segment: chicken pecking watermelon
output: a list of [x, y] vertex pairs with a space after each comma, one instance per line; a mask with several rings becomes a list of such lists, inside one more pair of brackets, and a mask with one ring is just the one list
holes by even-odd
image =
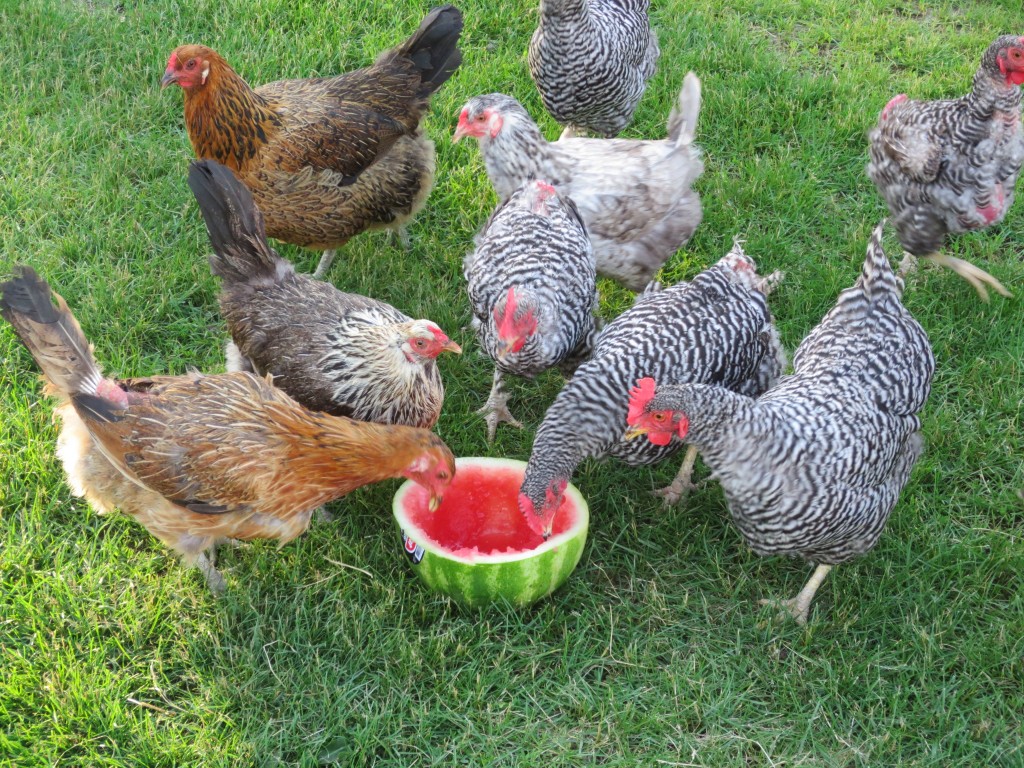
[[456, 474], [436, 512], [428, 511], [429, 494], [413, 482], [403, 484], [394, 498], [393, 511], [401, 534], [404, 550], [417, 574], [430, 587], [469, 607], [483, 606], [501, 598], [524, 607], [552, 593], [566, 580], [579, 561], [585, 543], [589, 521], [588, 505], [574, 485], [568, 486], [551, 535], [547, 541], [530, 529], [518, 506], [518, 495], [527, 463], [503, 459], [469, 457], [456, 459]]

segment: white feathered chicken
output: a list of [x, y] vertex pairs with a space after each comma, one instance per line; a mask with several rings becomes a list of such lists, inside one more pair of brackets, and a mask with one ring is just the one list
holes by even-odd
[[531, 39], [528, 52], [529, 69], [545, 107], [556, 120], [566, 126], [561, 138], [572, 138], [580, 128], [607, 137], [614, 137], [630, 122], [650, 77], [654, 74], [659, 52], [657, 39], [648, 19], [649, 0], [540, 0], [539, 24]]
[[700, 102], [700, 82], [694, 73], [688, 73], [668, 123], [667, 140], [643, 140], [570, 138], [549, 144], [524, 108], [512, 96], [492, 94], [472, 98], [463, 109], [452, 141], [468, 136], [478, 138], [489, 179], [503, 202], [528, 179], [544, 179], [575, 202], [590, 235], [599, 274], [614, 279], [633, 291], [641, 291], [659, 269], [692, 235], [702, 217], [701, 202], [692, 185], [704, 169], [699, 150], [693, 143]]
[[1002, 36], [989, 46], [974, 77], [972, 91], [958, 99], [927, 101], [909, 100], [904, 93], [892, 98], [882, 111], [877, 126], [869, 133], [870, 161], [866, 171], [888, 204], [901, 245], [912, 255], [926, 257], [952, 269], [970, 282], [982, 298], [987, 300], [986, 285], [1007, 297], [1011, 294], [994, 278], [971, 263], [937, 252], [947, 235], [985, 228], [1002, 221], [1013, 202], [1016, 182], [1024, 160], [1024, 130], [1021, 119], [1021, 86], [1024, 82], [1024, 36]]
[[502, 379], [503, 372], [531, 378], [556, 365], [567, 375], [590, 353], [593, 343], [597, 300], [595, 263], [586, 230], [572, 201], [557, 194], [553, 187], [540, 179], [524, 185], [493, 213], [476, 239], [476, 248], [464, 259], [464, 273], [473, 310], [473, 324], [483, 349], [495, 362], [493, 386], [486, 405], [481, 410], [488, 422], [488, 441], [493, 441], [499, 421], [521, 426], [508, 411]]

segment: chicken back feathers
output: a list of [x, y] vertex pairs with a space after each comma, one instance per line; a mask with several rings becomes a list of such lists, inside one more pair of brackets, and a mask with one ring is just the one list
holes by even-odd
[[1024, 160], [1024, 131], [1021, 124], [1021, 84], [1024, 80], [1024, 37], [1003, 35], [988, 48], [975, 75], [971, 92], [961, 98], [931, 101], [908, 100], [904, 94], [896, 97], [882, 110], [877, 126], [869, 132], [870, 160], [866, 170], [889, 207], [900, 242], [907, 251], [920, 257], [938, 251], [946, 235], [983, 228], [1002, 221], [1013, 202], [1016, 182]]
[[431, 428], [437, 422], [445, 391], [435, 359], [442, 351], [462, 352], [435, 323], [424, 319], [414, 320], [385, 302], [339, 291], [331, 285], [297, 272], [268, 245], [259, 210], [247, 188], [226, 167], [212, 161], [194, 161], [188, 180], [206, 222], [214, 253], [209, 256], [212, 271], [221, 277], [220, 309], [232, 338], [228, 351], [229, 368], [273, 375], [275, 384], [307, 408], [367, 421]]
[[776, 381], [786, 360], [753, 262], [737, 243], [723, 259], [688, 282], [663, 289], [654, 284], [638, 297], [633, 306], [606, 326], [598, 339], [593, 356], [579, 367], [549, 408], [537, 433], [521, 489], [520, 506], [550, 523], [563, 490], [579, 463], [587, 458], [615, 457], [631, 465], [653, 464], [673, 454], [679, 445], [655, 446], [646, 440], [624, 440], [630, 389], [638, 379], [650, 376], [661, 382], [710, 382], [754, 396]]
[[[841, 292], [836, 305], [800, 345], [794, 358], [794, 372], [756, 400], [704, 382], [662, 387], [641, 409], [645, 414], [675, 412], [686, 418], [685, 440], [697, 446], [721, 483], [735, 523], [752, 549], [762, 555], [796, 555], [820, 564], [838, 564], [874, 547], [923, 447], [918, 414], [927, 400], [935, 363], [926, 333], [901, 303], [902, 281], [894, 275], [882, 250], [880, 225], [872, 235], [862, 273], [854, 286]], [[643, 421], [639, 414], [630, 423]]]
[[659, 54], [657, 39], [648, 19], [649, 0], [541, 0], [538, 26], [531, 39], [528, 52], [529, 69], [545, 108], [561, 124], [585, 129], [606, 137], [613, 137], [628, 125], [654, 71]]
[[[526, 183], [493, 213], [476, 238], [476, 248], [464, 259], [464, 272], [474, 316], [473, 323], [482, 347], [501, 371], [532, 377], [552, 367], [569, 362], [568, 372], [591, 351], [594, 333], [597, 298], [595, 262], [586, 229], [571, 199], [561, 197], [543, 180]], [[513, 349], [516, 323], [522, 325], [528, 314], [535, 321], [518, 349]]]
[[198, 44], [179, 47], [171, 55], [162, 83], [182, 85], [185, 95], [185, 124], [197, 157], [213, 159], [233, 169], [252, 192], [264, 216], [268, 235], [294, 244], [324, 249], [335, 248], [365, 229], [400, 226], [421, 208], [431, 188], [435, 164], [433, 143], [418, 126], [431, 96], [452, 74], [462, 61], [457, 45], [462, 26], [462, 14], [450, 5], [432, 10], [407, 42], [382, 54], [372, 66], [330, 78], [276, 81], [253, 89], [214, 51]]
[[453, 140], [469, 135], [478, 139], [489, 179], [503, 202], [526, 181], [543, 178], [574, 201], [586, 225], [592, 244], [599, 274], [616, 280], [632, 290], [641, 290], [666, 260], [688, 241], [703, 216], [699, 197], [691, 186], [704, 170], [699, 150], [693, 143], [700, 104], [700, 82], [692, 72], [688, 74], [668, 122], [668, 139], [655, 141], [574, 138], [548, 143], [525, 109], [514, 99], [501, 93], [475, 97], [463, 107]]
[[120, 381], [103, 377], [86, 340], [63, 300], [29, 267], [17, 267], [14, 279], [0, 285], [0, 309], [43, 370], [48, 393], [61, 400], [56, 412], [63, 424], [57, 448], [73, 492], [86, 498], [100, 513], [119, 508], [192, 563], [221, 539], [275, 538], [285, 543], [305, 531], [312, 509], [366, 484], [392, 477], [412, 477], [439, 496], [455, 472], [452, 454], [440, 439], [426, 430], [363, 423], [307, 411], [265, 379], [244, 372], [207, 376], [198, 374]]

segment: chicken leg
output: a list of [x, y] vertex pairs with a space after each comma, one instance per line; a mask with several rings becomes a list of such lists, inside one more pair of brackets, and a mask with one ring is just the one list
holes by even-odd
[[522, 423], [515, 419], [507, 409], [508, 396], [505, 391], [501, 373], [499, 369], [495, 368], [491, 392], [485, 405], [475, 412], [485, 416], [488, 428], [488, 443], [492, 443], [495, 437], [498, 424], [503, 422], [522, 429]]
[[313, 277], [321, 280], [330, 268], [337, 253], [337, 249], [329, 249], [324, 251], [316, 269], [313, 274]]
[[807, 624], [809, 613], [809, 606], [815, 595], [817, 590], [833, 567], [833, 565], [819, 564], [805, 585], [796, 597], [785, 600], [762, 599], [758, 602], [762, 605], [775, 605], [783, 609], [779, 614], [778, 618], [783, 618], [787, 616], [792, 616], [800, 626]]
[[686, 498], [690, 490], [695, 488], [691, 480], [694, 465], [698, 451], [695, 446], [689, 445], [679, 471], [674, 479], [668, 486], [654, 491], [655, 495], [662, 498], [666, 506], [673, 506]]
[[[1007, 297], [1013, 296], [998, 280], [983, 270], [967, 261], [946, 254], [932, 253], [923, 257], [941, 266], [947, 267], [969, 282], [976, 291], [983, 302], [988, 303], [989, 298], [986, 286], [991, 288], [1001, 295]], [[904, 258], [899, 267], [899, 276], [903, 277], [914, 272], [916, 268], [916, 259], [911, 253], [905, 253]]]
[[215, 567], [216, 558], [215, 545], [207, 551], [200, 553], [196, 561], [196, 566], [203, 576], [209, 589], [214, 596], [221, 596], [226, 590], [226, 582], [223, 576]]

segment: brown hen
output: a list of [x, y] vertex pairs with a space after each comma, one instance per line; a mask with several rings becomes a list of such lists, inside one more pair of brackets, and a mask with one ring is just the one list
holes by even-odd
[[43, 371], [47, 393], [61, 400], [56, 412], [63, 422], [57, 450], [74, 494], [86, 498], [100, 514], [119, 508], [202, 571], [212, 592], [221, 592], [226, 584], [213, 563], [213, 547], [224, 539], [277, 539], [284, 544], [307, 530], [312, 510], [361, 486], [387, 478], [408, 477], [429, 489], [434, 506], [454, 475], [454, 458], [445, 444], [432, 433], [418, 428], [372, 424], [308, 411], [265, 379], [243, 372], [207, 376], [196, 373], [122, 381], [104, 377], [79, 326], [63, 300], [29, 267], [17, 267], [14, 279], [0, 285], [0, 312], [12, 325]]
[[231, 168], [252, 192], [266, 220], [267, 234], [283, 241], [325, 251], [315, 274], [320, 277], [328, 270], [336, 250], [350, 238], [366, 230], [384, 228], [401, 229], [424, 204], [432, 185], [435, 166], [434, 144], [419, 127], [432, 95], [453, 73], [462, 61], [457, 44], [463, 23], [460, 11], [449, 5], [432, 10], [414, 34], [401, 45], [382, 54], [372, 66], [334, 77], [276, 81], [253, 89], [215, 51], [200, 45], [182, 45], [171, 54], [161, 85], [177, 84], [183, 88], [185, 124], [197, 158], [213, 159]]

